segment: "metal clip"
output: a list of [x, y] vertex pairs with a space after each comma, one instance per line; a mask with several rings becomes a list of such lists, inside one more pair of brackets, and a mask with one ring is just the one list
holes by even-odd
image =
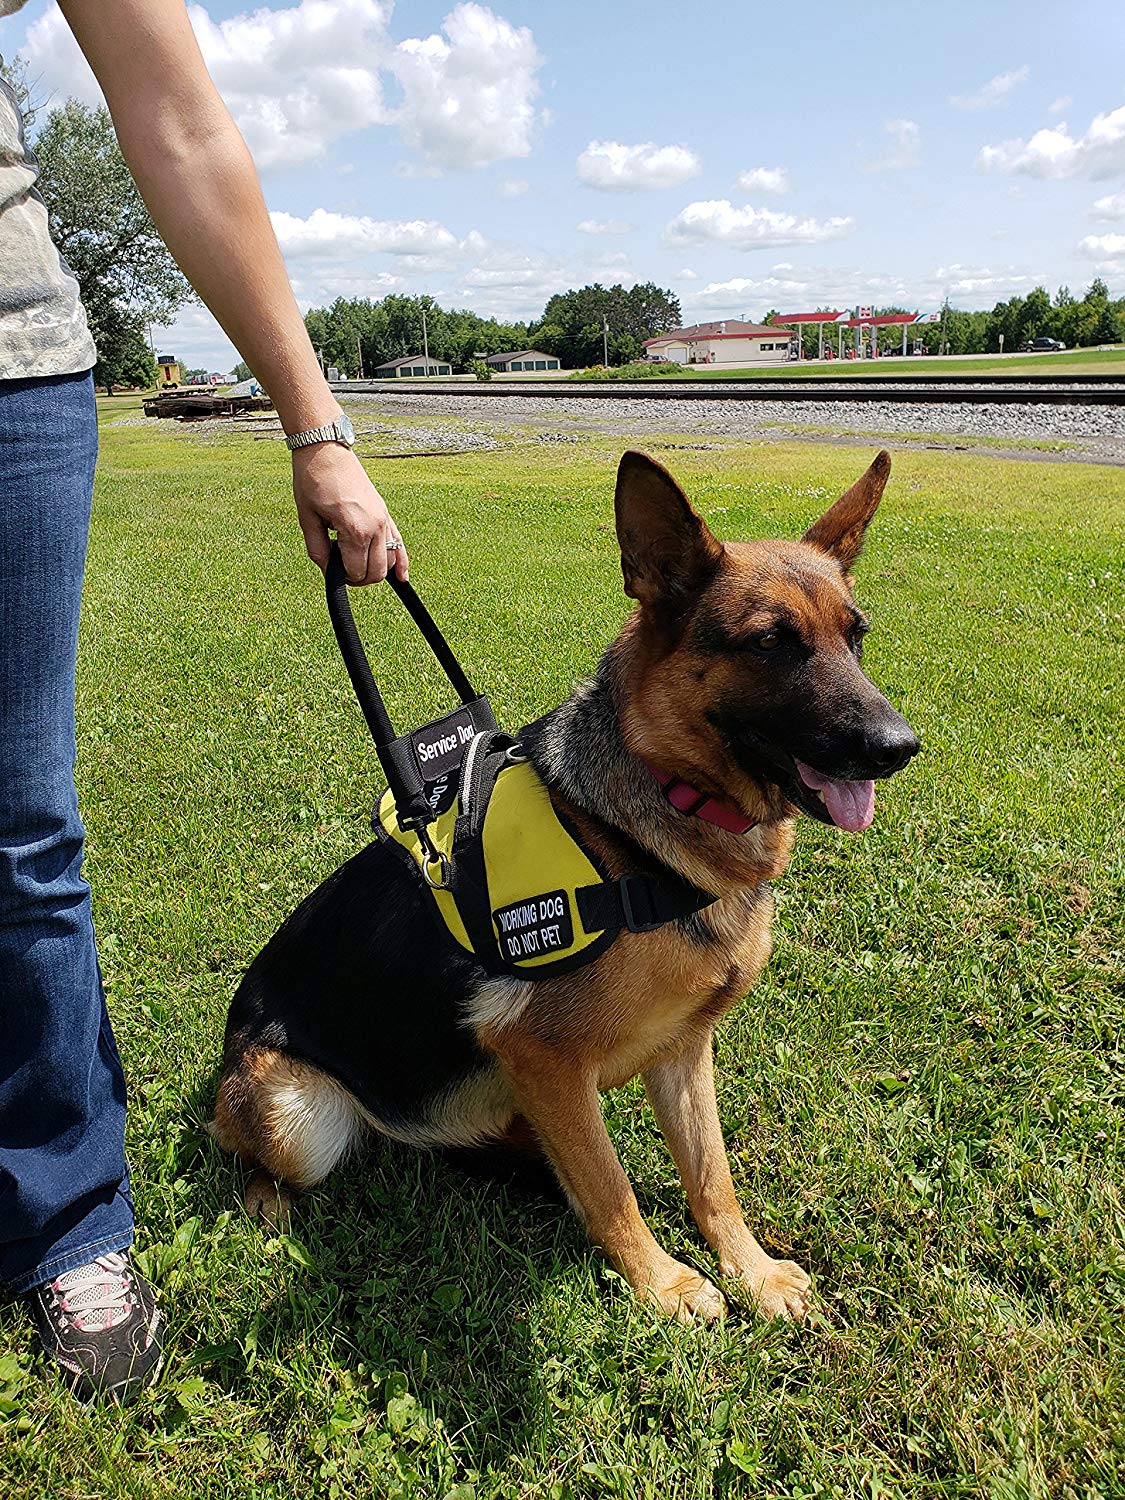
[[[447, 854], [436, 848], [430, 836], [428, 828], [423, 825], [416, 830], [424, 852], [421, 868], [424, 879], [431, 888], [437, 890], [449, 889], [451, 874], [451, 862]], [[434, 879], [430, 873], [430, 866], [435, 864], [439, 866], [441, 879]]]
[[[436, 861], [423, 860], [421, 868], [424, 879], [431, 888], [437, 890], [445, 890], [449, 888], [451, 873], [451, 863], [446, 853], [438, 852]], [[430, 872], [430, 866], [434, 861], [439, 865], [441, 879], [435, 879]]]

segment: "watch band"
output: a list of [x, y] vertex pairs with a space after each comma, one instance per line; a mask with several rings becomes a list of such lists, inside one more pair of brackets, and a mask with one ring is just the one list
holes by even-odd
[[286, 446], [291, 450], [324, 442], [340, 442], [351, 448], [352, 442], [347, 431], [339, 421], [336, 421], [286, 436]]

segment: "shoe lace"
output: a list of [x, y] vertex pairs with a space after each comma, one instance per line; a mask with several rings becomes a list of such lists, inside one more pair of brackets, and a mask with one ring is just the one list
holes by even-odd
[[61, 1328], [69, 1324], [74, 1330], [85, 1333], [106, 1332], [126, 1321], [134, 1307], [133, 1277], [126, 1257], [118, 1252], [101, 1256], [87, 1264], [65, 1273], [50, 1284], [54, 1304]]

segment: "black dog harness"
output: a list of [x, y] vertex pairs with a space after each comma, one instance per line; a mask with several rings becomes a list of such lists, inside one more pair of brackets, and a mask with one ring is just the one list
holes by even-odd
[[645, 933], [705, 908], [717, 898], [675, 875], [628, 874], [612, 879], [595, 853], [585, 847], [568, 819], [556, 810], [547, 787], [524, 752], [520, 740], [499, 730], [486, 696], [477, 693], [414, 588], [389, 573], [388, 579], [460, 698], [460, 707], [417, 729], [396, 736], [352, 617], [342, 559], [334, 542], [326, 576], [328, 608], [342, 656], [389, 785], [371, 819], [376, 836], [405, 863], [433, 903], [444, 931], [490, 972], [538, 981], [580, 967], [604, 952], [622, 931]]

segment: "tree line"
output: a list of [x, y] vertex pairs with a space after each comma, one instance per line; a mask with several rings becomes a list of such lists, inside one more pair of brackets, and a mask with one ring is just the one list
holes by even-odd
[[[1024, 343], [1036, 337], [1052, 337], [1073, 348], [1125, 342], [1125, 298], [1111, 299], [1106, 281], [1096, 277], [1080, 300], [1065, 286], [1060, 287], [1053, 298], [1043, 286], [1035, 288], [1025, 296], [997, 302], [991, 310], [963, 311], [944, 302], [938, 322], [907, 326], [909, 344], [920, 340], [927, 354], [964, 354], [1014, 352]], [[902, 348], [902, 325], [877, 330], [880, 349], [890, 354]], [[806, 325], [801, 332], [803, 354], [810, 359], [818, 353], [818, 329]], [[898, 305], [874, 308], [877, 315], [911, 311]], [[837, 332], [825, 327], [825, 344], [835, 347]], [[762, 321], [769, 322], [779, 314], [772, 309]], [[851, 331], [845, 330], [846, 345]]]
[[529, 323], [485, 318], [465, 309], [444, 309], [429, 295], [390, 294], [379, 300], [339, 297], [328, 307], [311, 309], [304, 318], [311, 339], [326, 366], [336, 368], [347, 378], [371, 374], [380, 366], [401, 357], [428, 352], [431, 358], [451, 364], [456, 371], [470, 370], [478, 358], [530, 348], [558, 358], [564, 367], [575, 368], [602, 362], [621, 365], [642, 356], [643, 341], [680, 324], [680, 304], [671, 292], [646, 282], [632, 287], [592, 285], [551, 296], [540, 318]]

